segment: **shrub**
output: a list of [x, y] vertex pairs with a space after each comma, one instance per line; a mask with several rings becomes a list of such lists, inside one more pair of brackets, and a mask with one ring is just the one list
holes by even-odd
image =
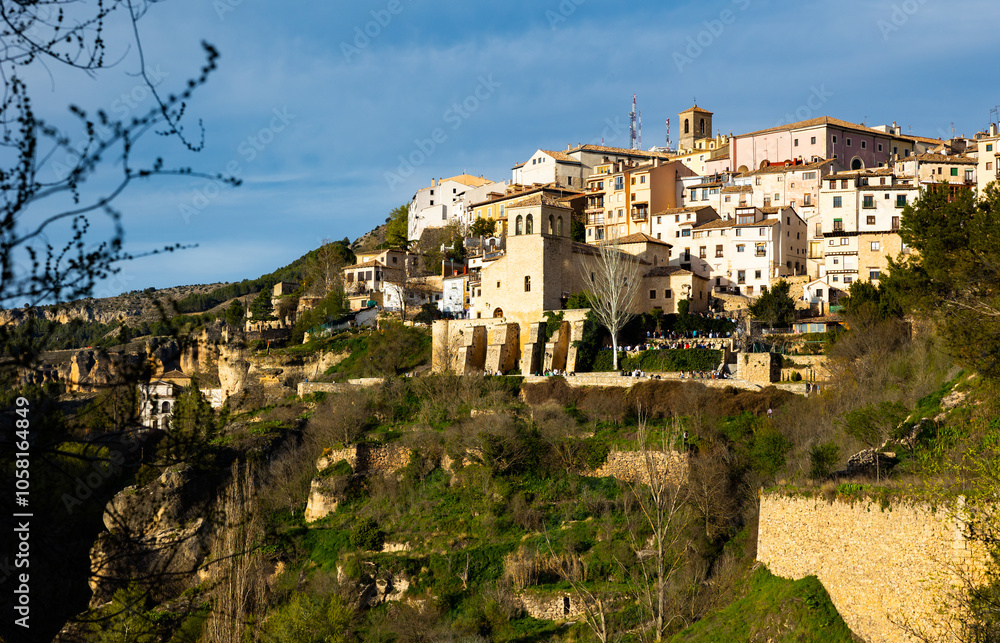
[[355, 525], [351, 532], [349, 540], [352, 545], [360, 549], [368, 551], [380, 551], [385, 541], [385, 534], [379, 527], [378, 522], [371, 518], [367, 518], [360, 521]]
[[[710, 371], [715, 369], [721, 361], [722, 357], [721, 351], [708, 349], [654, 349], [640, 352], [633, 356], [620, 356], [619, 363], [624, 371], [636, 370], [668, 372], [677, 371]], [[593, 363], [593, 370], [598, 372], [612, 370], [613, 364], [613, 356], [611, 351], [600, 351]]]
[[810, 463], [810, 470], [809, 477], [813, 479], [821, 479], [829, 476], [839, 459], [839, 448], [836, 444], [830, 443], [824, 443], [813, 446], [809, 451]]
[[801, 373], [798, 371], [796, 371], [791, 374], [790, 379], [791, 381], [796, 382], [800, 381], [803, 379]]

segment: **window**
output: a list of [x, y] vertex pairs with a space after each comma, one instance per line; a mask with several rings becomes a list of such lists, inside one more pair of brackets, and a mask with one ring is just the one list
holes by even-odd
[[986, 165], [986, 170], [988, 170], [988, 171], [993, 169], [993, 163], [991, 162], [987, 162]]
[[737, 272], [737, 279], [739, 284], [743, 284], [745, 283], [746, 275], [746, 271], [744, 270], [740, 270], [738, 271]]
[[636, 177], [632, 176], [634, 177], [631, 177], [631, 182], [630, 180], [631, 185], [635, 185], [636, 183]]
[[645, 184], [646, 182], [646, 175], [644, 175], [640, 177], [640, 184]]
[[807, 193], [803, 195], [803, 206], [810, 206], [812, 205], [811, 200], [812, 195], [811, 193]]
[[833, 265], [839, 265], [839, 258], [834, 257], [832, 260]]
[[745, 248], [745, 245], [743, 244], [737, 244], [736, 249], [738, 253], [740, 253], [744, 252]]
[[680, 220], [680, 215], [678, 214], [679, 215], [675, 215], [675, 222], [679, 222]]
[[525, 276], [524, 279], [524, 291], [529, 293], [531, 289], [530, 276]]
[[657, 291], [655, 289], [651, 289], [649, 292], [649, 299], [651, 300], [655, 300]]
[[664, 298], [666, 299], [670, 299], [672, 296], [671, 290], [669, 289], [668, 289], [664, 291]]
[[[725, 202], [728, 203], [731, 201], [731, 197], [727, 195], [725, 198]], [[991, 168], [986, 168], [989, 169]]]
[[880, 269], [869, 269], [869, 279], [872, 281], [878, 281], [880, 278]]
[[760, 228], [759, 229], [759, 235], [761, 236], [765, 236], [766, 232], [766, 228], [762, 227]]
[[716, 258], [722, 258], [723, 256], [723, 250], [724, 246], [722, 245], [716, 245], [716, 247], [715, 254]]
[[816, 224], [815, 222], [815, 229], [814, 236], [818, 237], [822, 236], [822, 224], [821, 222], [817, 222]]
[[836, 239], [830, 239], [829, 241], [829, 245], [832, 246], [836, 245]]
[[593, 230], [592, 228], [588, 228], [587, 231], [587, 235], [588, 237], [592, 236]]
[[[702, 200], [707, 200], [708, 198], [708, 190], [706, 189], [702, 189]], [[687, 218], [690, 218], [690, 214], [689, 217]]]
[[762, 271], [760, 270], [756, 270], [755, 273], [755, 278], [756, 280], [760, 280], [762, 276]]
[[523, 218], [520, 214], [516, 217], [515, 230], [515, 235], [519, 235], [523, 234]]
[[874, 241], [872, 242], [871, 243], [871, 250], [874, 251], [878, 251], [881, 249], [879, 241]]
[[846, 140], [846, 144], [848, 147], [852, 146], [852, 140], [851, 138], [847, 138]]
[[624, 177], [620, 176], [615, 177], [614, 190], [620, 190], [624, 189]]
[[794, 139], [793, 146], [797, 147], [799, 145], [799, 141], [796, 137], [796, 139]]
[[958, 168], [954, 167], [950, 169], [950, 175], [953, 176], [957, 177], [959, 175]]
[[837, 143], [837, 137], [838, 136], [834, 135], [832, 137], [832, 143], [835, 144]]
[[898, 194], [900, 195], [896, 195], [896, 207], [899, 208], [905, 207], [907, 200], [907, 195], [903, 194]]
[[815, 136], [813, 136], [812, 138], [811, 136], [810, 143], [813, 145], [815, 145], [817, 140]]
[[986, 147], [986, 151], [989, 152], [993, 151], [993, 144], [987, 144]]
[[735, 236], [742, 236], [742, 229], [738, 228], [735, 231]]
[[875, 225], [876, 223], [876, 217], [873, 215], [868, 215], [866, 218], [866, 224], [869, 225]]
[[699, 251], [699, 258], [704, 259], [707, 257], [707, 247], [705, 246], [700, 246]]
[[866, 149], [866, 141], [861, 141], [861, 149]]
[[762, 184], [762, 179], [759, 177], [758, 176], [755, 180], [755, 185], [759, 185], [758, 186]]
[[844, 277], [844, 282], [845, 284], [849, 284], [853, 282], [853, 277], [847, 276]]
[[862, 207], [868, 209], [875, 208], [874, 199], [874, 195], [863, 195], [863, 203]]
[[690, 237], [691, 235], [691, 230], [689, 229], [685, 229], [681, 231], [681, 236], [684, 237]]
[[696, 189], [691, 191], [691, 196], [690, 198], [692, 201], [697, 200], [697, 191]]
[[971, 170], [966, 170], [965, 173], [965, 182], [972, 182], [973, 180], [973, 171]]
[[840, 240], [840, 245], [845, 246], [843, 245], [848, 245], [850, 240], [846, 237], [842, 237]]
[[848, 181], [846, 180], [841, 180], [841, 189], [847, 189], [848, 185], [847, 186]]
[[533, 216], [530, 214], [526, 216], [525, 225], [525, 234], [533, 234]]
[[761, 257], [766, 256], [766, 248], [765, 244], [759, 243], [756, 246], [756, 256]]
[[900, 217], [898, 216], [893, 216], [891, 222], [892, 230], [897, 231], [899, 230], [900, 222]]
[[833, 207], [836, 208], [841, 208], [842, 206], [842, 197], [840, 196], [837, 196], [833, 197]]
[[496, 284], [496, 288], [499, 289], [501, 288], [501, 281], [497, 281]]

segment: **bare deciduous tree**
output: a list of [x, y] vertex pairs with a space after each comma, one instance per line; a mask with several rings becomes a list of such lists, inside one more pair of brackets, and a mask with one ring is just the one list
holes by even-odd
[[618, 336], [621, 330], [634, 314], [640, 287], [640, 264], [638, 258], [622, 250], [621, 239], [615, 236], [604, 241], [598, 246], [599, 258], [591, 264], [593, 271], [587, 275], [586, 264], [581, 265], [583, 281], [591, 284], [591, 307], [599, 323], [609, 331], [612, 339], [614, 370], [618, 371]]
[[[641, 472], [645, 479], [627, 484], [630, 493], [627, 497], [626, 512], [629, 521], [628, 538], [638, 560], [633, 576], [637, 597], [653, 618], [653, 641], [662, 641], [664, 633], [672, 618], [667, 616], [668, 600], [667, 591], [670, 580], [682, 566], [686, 546], [685, 529], [688, 524], [688, 501], [690, 492], [686, 467], [675, 469], [666, 465], [672, 458], [671, 443], [680, 431], [679, 427], [663, 431], [656, 443], [651, 443], [645, 416], [639, 412], [638, 440], [642, 456]], [[640, 534], [652, 532], [648, 541], [641, 540]], [[634, 509], [630, 512], [628, 505], [634, 503]]]

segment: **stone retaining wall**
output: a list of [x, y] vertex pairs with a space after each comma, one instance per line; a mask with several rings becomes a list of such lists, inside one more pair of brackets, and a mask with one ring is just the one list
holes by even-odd
[[794, 579], [816, 574], [850, 629], [869, 643], [916, 642], [898, 624], [904, 617], [936, 640], [955, 640], [951, 629], [962, 620], [953, 597], [960, 585], [954, 569], [979, 570], [987, 555], [977, 544], [966, 540], [966, 526], [952, 510], [921, 505], [896, 504], [885, 508], [867, 501], [830, 503], [823, 499], [768, 494], [761, 497], [760, 506], [757, 558], [778, 576]]
[[[645, 452], [640, 451], [611, 451], [602, 467], [586, 475], [593, 477], [613, 477], [624, 482], [648, 484], [649, 478]], [[678, 484], [687, 476], [688, 459], [686, 454], [675, 452], [664, 453], [657, 451], [653, 451], [648, 454], [652, 461], [653, 465], [660, 474], [665, 474], [670, 483]]]
[[317, 470], [321, 471], [327, 467], [341, 460], [346, 460], [356, 474], [363, 473], [392, 473], [401, 469], [408, 465], [411, 452], [408, 448], [393, 444], [381, 445], [371, 445], [364, 444], [353, 447], [326, 452], [316, 462]]
[[558, 621], [579, 619], [583, 617], [583, 611], [579, 605], [576, 595], [571, 593], [555, 595], [535, 593], [529, 590], [521, 593], [518, 599], [525, 611], [533, 618], [544, 620]]

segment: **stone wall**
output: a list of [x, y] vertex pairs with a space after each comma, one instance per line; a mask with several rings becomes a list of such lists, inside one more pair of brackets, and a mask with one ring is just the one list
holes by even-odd
[[757, 556], [777, 576], [796, 579], [815, 574], [826, 588], [836, 608], [854, 633], [870, 643], [915, 642], [897, 623], [904, 618], [936, 639], [955, 640], [949, 629], [961, 621], [952, 594], [959, 585], [954, 569], [978, 570], [986, 554], [965, 539], [965, 524], [954, 516], [956, 511], [920, 505], [895, 504], [883, 509], [880, 505], [865, 501], [852, 504], [836, 501], [831, 504], [821, 498], [794, 498], [774, 493], [761, 496]]
[[781, 369], [781, 356], [773, 353], [744, 353], [738, 357], [738, 372], [740, 379], [764, 386], [780, 381]]
[[317, 470], [321, 471], [327, 467], [341, 460], [346, 460], [356, 474], [377, 473], [382, 474], [394, 472], [403, 468], [409, 464], [411, 452], [408, 448], [393, 444], [381, 445], [372, 445], [362, 444], [358, 446], [326, 452], [317, 461]]
[[[626, 482], [648, 484], [649, 479], [645, 453], [641, 451], [611, 451], [602, 467], [586, 475], [593, 477], [611, 477]], [[654, 451], [648, 454], [658, 472], [666, 475], [667, 479], [673, 483], [678, 483], [686, 477], [688, 465], [687, 455], [682, 453], [674, 452], [665, 453]]]
[[538, 619], [555, 621], [582, 619], [583, 611], [578, 603], [577, 596], [572, 593], [552, 595], [526, 590], [519, 595], [518, 599], [525, 611], [532, 617]]

